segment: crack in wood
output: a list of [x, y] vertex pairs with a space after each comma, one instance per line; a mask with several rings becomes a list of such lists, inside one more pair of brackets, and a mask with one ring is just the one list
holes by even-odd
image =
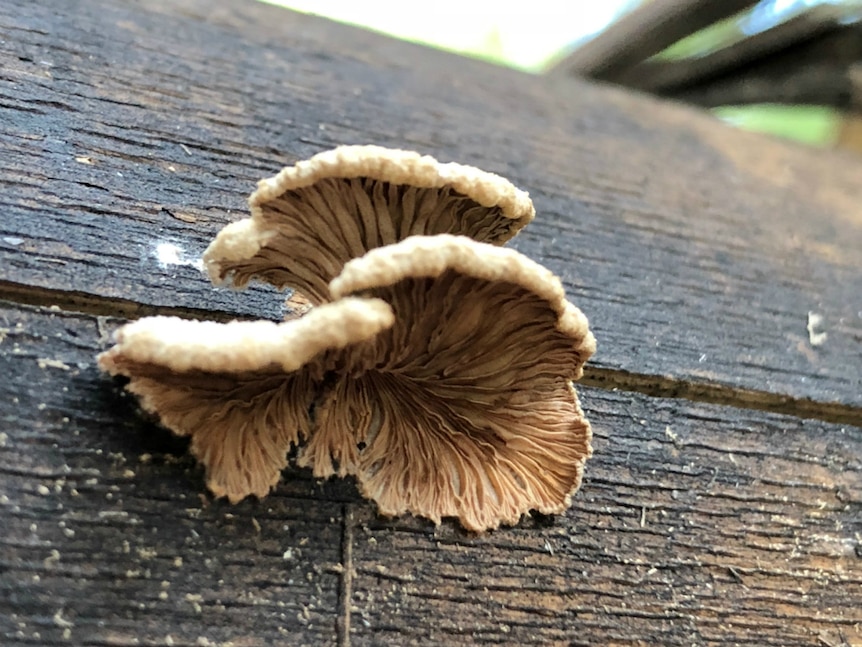
[[354, 525], [354, 516], [352, 504], [344, 504], [342, 513], [343, 523], [341, 553], [342, 565], [339, 590], [339, 614], [337, 620], [337, 643], [339, 647], [350, 647], [350, 626], [352, 603], [352, 594], [354, 570], [353, 561]]
[[114, 297], [105, 297], [81, 292], [47, 288], [0, 280], [0, 301], [17, 304], [109, 318], [132, 319], [157, 315], [179, 317], [185, 319], [219, 321], [246, 320], [250, 317], [228, 312], [162, 305], [143, 304], [132, 300]]
[[584, 375], [578, 384], [603, 389], [638, 393], [653, 397], [670, 398], [742, 408], [854, 426], [862, 428], [862, 408], [835, 402], [824, 402], [801, 398], [765, 391], [741, 388], [710, 382], [701, 382], [665, 376], [639, 374], [624, 370], [586, 365]]
[[[627, 370], [596, 366], [587, 364], [579, 384], [602, 389], [638, 393], [653, 397], [670, 398], [742, 408], [862, 427], [862, 408], [836, 402], [823, 402], [766, 391], [740, 388], [713, 382], [703, 382], [666, 376], [635, 373]], [[175, 316], [186, 319], [220, 321], [247, 320], [251, 317], [228, 312], [183, 307], [143, 304], [127, 299], [99, 296], [80, 292], [29, 286], [24, 284], [0, 280], [0, 302], [92, 315], [101, 318], [135, 319], [146, 316]]]

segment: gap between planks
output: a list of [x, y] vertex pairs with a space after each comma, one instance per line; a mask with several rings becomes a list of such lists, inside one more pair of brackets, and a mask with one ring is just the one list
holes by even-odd
[[81, 292], [29, 286], [15, 282], [0, 280], [0, 300], [17, 305], [24, 305], [95, 316], [122, 319], [134, 319], [153, 315], [172, 316], [195, 320], [226, 321], [249, 319], [249, 317], [227, 312], [183, 307], [146, 305], [124, 298], [99, 296]]
[[[672, 398], [760, 411], [862, 427], [862, 407], [832, 402], [823, 402], [758, 390], [741, 388], [709, 382], [694, 381], [666, 376], [634, 373], [626, 370], [601, 367], [588, 364], [578, 384], [602, 389], [636, 393], [659, 398]], [[227, 312], [181, 307], [147, 305], [126, 299], [93, 295], [80, 292], [29, 286], [13, 282], [0, 280], [0, 302], [103, 317], [130, 319], [156, 315], [175, 316], [187, 319], [225, 321], [250, 318]]]
[[703, 403], [728, 406], [827, 422], [862, 427], [862, 407], [832, 402], [823, 402], [758, 390], [741, 388], [709, 382], [692, 381], [665, 376], [633, 373], [628, 371], [587, 365], [584, 370], [584, 376], [578, 381], [578, 385], [623, 392], [632, 392], [658, 398], [680, 399]]

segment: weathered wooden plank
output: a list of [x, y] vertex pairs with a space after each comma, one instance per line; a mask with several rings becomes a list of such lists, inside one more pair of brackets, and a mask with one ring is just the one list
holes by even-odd
[[185, 445], [138, 416], [130, 400], [120, 397], [116, 386], [100, 378], [93, 358], [104, 342], [99, 336], [111, 327], [94, 318], [0, 306], [0, 471], [0, 642], [4, 645], [218, 645], [335, 645], [341, 561], [342, 509], [338, 487], [322, 487], [298, 474], [266, 500], [231, 506], [209, 500], [201, 487], [201, 474], [185, 454]]
[[658, 54], [675, 43], [696, 32], [750, 8], [757, 0], [733, 0], [729, 2], [717, 3], [706, 0], [659, 0], [646, 5], [636, 6], [612, 23], [602, 32], [578, 47], [549, 71], [555, 74], [574, 74], [615, 81], [633, 66]]
[[711, 77], [659, 91], [662, 95], [704, 106], [739, 105], [758, 103], [808, 104], [833, 107], [845, 112], [862, 113], [862, 103], [859, 94], [862, 83], [856, 70], [862, 55], [862, 30], [855, 20], [850, 5], [839, 6], [818, 7], [820, 18], [812, 11], [813, 20], [826, 19], [832, 13], [832, 28], [763, 57], [744, 62], [734, 69], [728, 69]]
[[615, 78], [615, 83], [656, 93], [670, 94], [674, 90], [703, 84], [718, 76], [736, 74], [740, 69], [779, 52], [806, 46], [814, 38], [829, 38], [849, 10], [849, 6], [824, 4], [815, 6], [792, 16], [764, 30], [751, 35], [740, 32], [737, 37], [700, 56], [643, 60]]
[[685, 645], [862, 645], [862, 430], [736, 409], [583, 389], [583, 401], [596, 430], [595, 456], [588, 464], [584, 483], [567, 515], [472, 539], [445, 525], [435, 531], [421, 521], [375, 519], [366, 506], [354, 506], [352, 644]]
[[[11, 1], [0, 6], [3, 126], [0, 132], [0, 280], [15, 283], [172, 306], [278, 316], [278, 301], [263, 290], [246, 297], [212, 289], [192, 266], [158, 264], [157, 245], [175, 243], [193, 259], [223, 223], [244, 213], [244, 198], [254, 181], [303, 156], [342, 143], [370, 142], [407, 147], [501, 172], [532, 193], [540, 216], [513, 244], [562, 275], [570, 294], [589, 315], [601, 344], [595, 365], [646, 375], [663, 375], [843, 404], [862, 405], [859, 370], [862, 360], [861, 182], [862, 162], [849, 156], [808, 150], [732, 130], [695, 111], [575, 81], [532, 77], [253, 3], [92, 0], [78, 3]], [[829, 340], [817, 348], [810, 346], [805, 328], [809, 310], [822, 315]]]
[[[860, 429], [741, 410], [583, 388], [584, 407], [594, 424], [596, 452], [571, 512], [558, 518], [535, 520], [476, 539], [447, 524], [435, 530], [425, 522], [408, 519], [380, 521], [349, 480], [316, 484], [305, 471], [290, 469], [272, 497], [235, 506], [205, 497], [202, 474], [185, 454], [185, 444], [139, 418], [132, 401], [95, 370], [94, 357], [113, 325], [104, 319], [4, 304], [0, 310], [0, 374], [15, 377], [0, 382], [0, 501], [4, 530], [0, 536], [0, 641], [4, 644], [167, 644], [168, 634], [176, 644], [333, 644], [339, 627], [350, 626], [350, 644], [469, 644], [486, 641], [513, 644], [750, 644], [765, 645], [858, 644], [862, 639], [862, 440]], [[336, 624], [336, 609], [350, 609], [349, 623]]]

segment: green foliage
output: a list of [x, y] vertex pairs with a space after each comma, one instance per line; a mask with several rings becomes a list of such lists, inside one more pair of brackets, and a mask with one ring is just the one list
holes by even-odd
[[832, 108], [817, 106], [797, 106], [770, 104], [747, 106], [731, 106], [714, 109], [714, 113], [722, 119], [743, 129], [770, 134], [810, 145], [821, 146], [832, 146], [836, 141], [841, 120], [840, 113]]

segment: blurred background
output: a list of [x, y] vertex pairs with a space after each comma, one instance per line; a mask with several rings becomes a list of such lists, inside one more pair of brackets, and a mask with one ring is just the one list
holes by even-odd
[[563, 0], [531, 0], [524, 2], [477, 0], [434, 0], [433, 5], [391, 0], [266, 0], [272, 3], [538, 74], [583, 76], [706, 107], [721, 118], [739, 127], [764, 132], [816, 146], [848, 148], [862, 153], [862, 0]]

